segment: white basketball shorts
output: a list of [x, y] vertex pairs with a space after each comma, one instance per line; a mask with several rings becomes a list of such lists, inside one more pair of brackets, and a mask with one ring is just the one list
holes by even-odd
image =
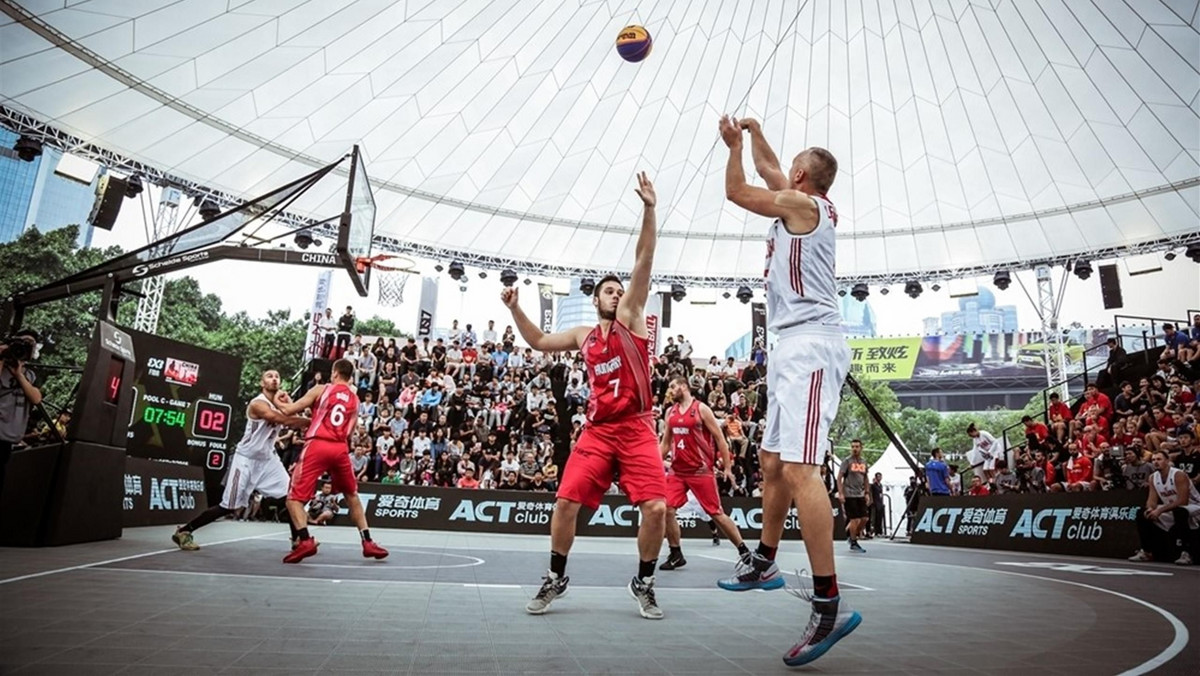
[[840, 327], [802, 325], [782, 330], [778, 343], [769, 356], [767, 377], [768, 399], [762, 450], [779, 454], [782, 461], [817, 465], [822, 463], [829, 430], [838, 410], [841, 389], [850, 367], [850, 351], [845, 336]]
[[233, 510], [248, 507], [252, 493], [256, 490], [265, 497], [278, 498], [287, 496], [290, 478], [280, 459], [276, 455], [263, 459], [254, 459], [238, 454], [234, 454], [226, 477], [225, 488], [221, 502], [222, 507]]

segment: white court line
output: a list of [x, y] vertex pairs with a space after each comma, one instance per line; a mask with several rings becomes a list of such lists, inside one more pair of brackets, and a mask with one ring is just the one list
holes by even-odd
[[[838, 583], [839, 589], [844, 586], [850, 588], [845, 591], [863, 591], [867, 592], [876, 591], [875, 589], [839, 580]], [[697, 554], [696, 556], [713, 560], [726, 562], [732, 564], [737, 562], [737, 560], [701, 554]], [[802, 576], [795, 572], [781, 569], [781, 573], [785, 575], [792, 575], [799, 578], [804, 577], [811, 579], [811, 575], [807, 576]]]
[[[177, 547], [111, 559], [24, 575], [0, 580], [0, 584], [6, 584], [34, 578], [100, 566], [179, 551]], [[275, 533], [222, 540], [205, 544], [201, 547], [210, 547], [218, 545], [263, 538], [275, 535]]]
[[1112, 595], [1139, 604], [1156, 612], [1169, 622], [1174, 631], [1174, 639], [1166, 648], [1153, 658], [1120, 674], [1119, 676], [1139, 676], [1150, 672], [1164, 665], [1183, 651], [1189, 641], [1189, 632], [1185, 625], [1174, 615], [1165, 609], [1139, 598], [1116, 591], [1079, 582], [1018, 572], [965, 566], [960, 565], [917, 561], [887, 560], [888, 563], [911, 564], [947, 567], [979, 572], [1014, 576], [1075, 586]]

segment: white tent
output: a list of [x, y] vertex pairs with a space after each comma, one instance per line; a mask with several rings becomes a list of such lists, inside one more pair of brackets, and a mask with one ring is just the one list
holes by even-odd
[[905, 500], [904, 490], [908, 485], [913, 472], [896, 446], [890, 443], [883, 454], [869, 469], [869, 480], [873, 481], [876, 473], [882, 474], [882, 481], [884, 488], [885, 506], [889, 511], [888, 523], [890, 532], [904, 515]]

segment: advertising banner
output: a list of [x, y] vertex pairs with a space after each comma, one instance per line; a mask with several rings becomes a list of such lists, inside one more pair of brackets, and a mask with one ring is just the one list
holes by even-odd
[[656, 359], [660, 351], [659, 346], [661, 342], [660, 336], [661, 330], [662, 297], [656, 294], [651, 294], [648, 299], [645, 309], [648, 339], [648, 349], [651, 359]]
[[765, 349], [768, 345], [767, 338], [767, 316], [765, 303], [751, 303], [752, 326], [751, 327], [751, 350], [756, 345], [762, 345]]
[[[369, 483], [360, 485], [359, 495], [370, 523], [374, 527], [549, 535], [550, 520], [555, 502], [555, 494], [548, 492], [470, 490], [415, 486], [401, 486]], [[581, 509], [577, 534], [585, 536], [619, 536], [636, 537], [641, 512], [622, 495], [605, 496], [598, 510]], [[758, 539], [762, 526], [761, 501], [757, 499], [724, 497], [724, 508], [745, 539]], [[709, 538], [712, 534], [698, 517], [679, 515], [684, 537]], [[834, 518], [834, 539], [845, 539], [845, 523], [837, 504], [831, 501]], [[785, 522], [784, 539], [802, 539], [793, 509]], [[335, 521], [338, 525], [350, 525], [348, 511], [344, 508]]]
[[323, 336], [319, 323], [329, 302], [329, 295], [332, 277], [332, 270], [327, 270], [318, 274], [316, 288], [312, 305], [310, 309], [310, 324], [305, 346], [305, 355], [311, 359], [319, 356], [323, 340]]
[[163, 462], [127, 456], [125, 464], [123, 512], [122, 524], [124, 528], [186, 523], [206, 508], [204, 471], [200, 467], [171, 462]]
[[[861, 380], [928, 380], [946, 378], [983, 378], [999, 376], [1044, 376], [1044, 338], [1040, 332], [981, 332], [892, 338], [853, 338], [848, 341], [852, 352], [851, 373]], [[1094, 367], [1107, 361], [1107, 347], [1101, 347], [1087, 353], [1088, 348], [1104, 343], [1110, 332], [1106, 329], [1070, 329], [1065, 332], [1064, 341], [1065, 366], [1068, 374], [1080, 373], [1086, 367]]]
[[552, 285], [548, 284], [538, 284], [539, 296], [539, 323], [541, 330], [545, 333], [549, 333], [553, 332], [553, 312], [554, 294]]
[[436, 321], [436, 309], [438, 293], [438, 279], [433, 277], [423, 277], [418, 314], [416, 338], [419, 340], [425, 337], [433, 338], [433, 331]]
[[929, 496], [921, 498], [912, 543], [923, 544], [1118, 558], [1127, 557], [1140, 546], [1134, 519], [1147, 500], [1145, 489], [1133, 491], [1002, 495], [981, 497], [953, 497]]

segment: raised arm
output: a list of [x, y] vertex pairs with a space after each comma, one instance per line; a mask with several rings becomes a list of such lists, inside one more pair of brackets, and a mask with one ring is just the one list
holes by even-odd
[[788, 180], [780, 168], [779, 161], [771, 148], [762, 132], [760, 123], [756, 120], [749, 118], [743, 118], [739, 120], [739, 127], [750, 134], [752, 159], [757, 173], [766, 183], [768, 189], [776, 191], [785, 190], [788, 186]]
[[310, 420], [301, 416], [287, 415], [273, 408], [266, 402], [262, 400], [254, 400], [249, 407], [249, 418], [256, 419], [266, 420], [267, 422], [293, 428], [305, 428], [310, 422]]
[[723, 463], [724, 475], [732, 482], [734, 478], [732, 470], [732, 455], [724, 435], [710, 407], [702, 403], [699, 407], [702, 421], [714, 440]]
[[647, 332], [645, 321], [645, 306], [648, 299], [653, 262], [657, 239], [656, 200], [656, 192], [645, 172], [637, 174], [638, 186], [635, 191], [644, 203], [642, 223], [635, 250], [635, 260], [629, 284], [619, 302], [617, 309], [618, 319], [637, 335], [646, 336]]
[[283, 401], [277, 396], [275, 405], [282, 414], [289, 416], [294, 415], [312, 406], [319, 398], [324, 391], [326, 384], [313, 386], [309, 391], [298, 400], [293, 402]]
[[741, 130], [736, 119], [723, 116], [719, 124], [722, 139], [730, 150], [725, 183], [727, 199], [747, 210], [762, 216], [781, 219], [789, 232], [796, 235], [807, 234], [815, 229], [820, 220], [816, 202], [811, 196], [797, 190], [789, 189], [773, 190], [747, 185], [742, 163], [743, 140]]
[[545, 353], [576, 350], [581, 347], [589, 331], [586, 327], [577, 327], [565, 332], [546, 334], [531, 320], [525, 314], [519, 305], [518, 290], [514, 287], [508, 287], [501, 292], [501, 299], [505, 306], [509, 308], [518, 331], [522, 337], [532, 349]]

